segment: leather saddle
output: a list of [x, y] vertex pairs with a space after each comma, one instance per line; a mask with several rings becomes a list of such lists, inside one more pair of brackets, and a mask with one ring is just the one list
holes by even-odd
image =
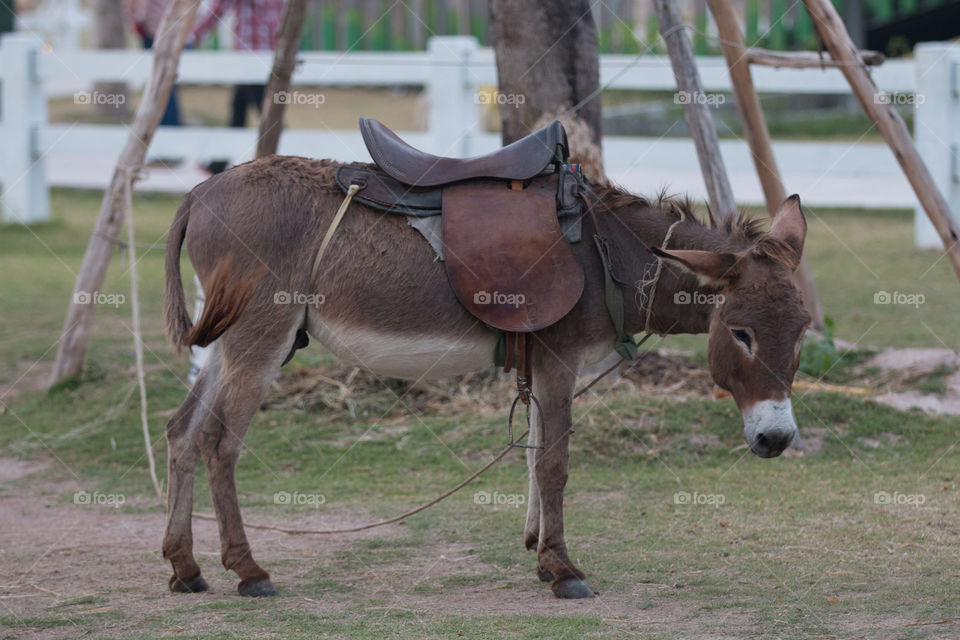
[[[441, 215], [443, 260], [450, 285], [463, 306], [487, 325], [506, 332], [527, 333], [546, 328], [563, 318], [579, 300], [584, 286], [584, 274], [567, 240], [579, 235], [581, 175], [577, 166], [567, 165], [568, 147], [563, 125], [558, 121], [491, 154], [463, 159], [438, 157], [413, 148], [379, 121], [361, 117], [360, 130], [377, 168], [342, 166], [337, 171], [337, 182], [344, 191], [353, 183], [361, 187], [354, 198], [366, 204], [395, 213], [416, 216]], [[575, 229], [561, 227], [560, 216], [576, 222]]]

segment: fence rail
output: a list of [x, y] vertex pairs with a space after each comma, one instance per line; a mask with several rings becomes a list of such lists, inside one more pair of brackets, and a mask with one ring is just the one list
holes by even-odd
[[[45, 49], [41, 41], [24, 34], [6, 34], [0, 41], [0, 75], [3, 85], [0, 161], [4, 221], [32, 222], [48, 218], [48, 160], [57, 166], [81, 170], [93, 160], [116, 158], [129, 131], [124, 125], [50, 124], [47, 120], [48, 87], [72, 83], [89, 88], [96, 81], [122, 81], [135, 88], [148, 81], [152, 61], [150, 51], [62, 51]], [[428, 130], [401, 133], [409, 142], [437, 154], [467, 157], [499, 147], [499, 136], [481, 130], [478, 89], [498, 84], [492, 51], [480, 48], [472, 36], [433, 37], [426, 52], [356, 53], [303, 52], [292, 82], [297, 87], [422, 85], [429, 105]], [[803, 191], [810, 203], [873, 206], [914, 206], [915, 202], [893, 156], [884, 144], [859, 141], [833, 142], [776, 142], [773, 147], [789, 190]], [[957, 148], [960, 141], [960, 110], [957, 86], [960, 80], [960, 47], [953, 45], [922, 45], [915, 61], [891, 60], [872, 72], [879, 88], [892, 94], [915, 96], [917, 142], [955, 213], [960, 211]], [[671, 180], [685, 188], [702, 185], [691, 140], [608, 136], [604, 138], [604, 159], [608, 174], [628, 187], [648, 192]], [[201, 156], [213, 149], [240, 161], [253, 156], [256, 131], [208, 127], [160, 127], [150, 150], [156, 157]], [[253, 53], [190, 51], [183, 53], [177, 81], [183, 84], [262, 83], [270, 71], [271, 56]], [[675, 82], [668, 59], [658, 56], [605, 55], [601, 57], [601, 82], [613, 89], [675, 91]], [[755, 85], [762, 94], [850, 94], [840, 71], [755, 68]], [[282, 137], [279, 152], [311, 156], [321, 155], [343, 161], [369, 160], [357, 131], [297, 130]], [[745, 142], [725, 139], [720, 146], [739, 201], [758, 202], [759, 190]], [[723, 58], [699, 57], [697, 62], [706, 92], [730, 91], [729, 78]], [[918, 240], [930, 233], [918, 220]]]

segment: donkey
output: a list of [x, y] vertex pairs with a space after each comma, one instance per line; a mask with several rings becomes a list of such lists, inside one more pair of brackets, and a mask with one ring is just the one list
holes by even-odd
[[[402, 218], [352, 203], [315, 277], [310, 274], [320, 241], [344, 197], [333, 178], [339, 162], [273, 155], [236, 167], [203, 182], [186, 196], [173, 219], [166, 246], [165, 317], [169, 338], [177, 348], [212, 344], [209, 361], [166, 428], [168, 447], [168, 512], [162, 552], [175, 570], [168, 587], [174, 592], [199, 592], [209, 588], [193, 555], [191, 521], [194, 474], [201, 459], [205, 465], [219, 527], [222, 564], [240, 577], [238, 592], [247, 597], [276, 595], [269, 575], [254, 559], [244, 531], [233, 475], [248, 427], [278, 369], [311, 335], [340, 359], [385, 376], [420, 380], [441, 378], [493, 366], [495, 336], [459, 304], [431, 247]], [[583, 238], [606, 237], [611, 269], [626, 297], [625, 328], [631, 334], [647, 329], [662, 334], [709, 333], [709, 368], [716, 383], [731, 393], [741, 411], [747, 444], [760, 457], [777, 457], [798, 433], [789, 396], [804, 333], [811, 320], [791, 277], [801, 258], [807, 227], [798, 196], [787, 198], [766, 233], [755, 220], [697, 221], [688, 204], [666, 199], [648, 200], [612, 187], [593, 187], [596, 227], [588, 215], [583, 218]], [[534, 334], [533, 390], [542, 408], [533, 415], [529, 442], [541, 448], [528, 449], [529, 495], [523, 543], [537, 552], [537, 576], [560, 598], [584, 598], [594, 594], [569, 556], [564, 538], [563, 493], [567, 478], [572, 399], [579, 373], [610, 355], [616, 331], [604, 303], [604, 268], [592, 241], [571, 245], [588, 283], [577, 305], [562, 321]], [[183, 242], [206, 294], [206, 307], [195, 325], [190, 321], [181, 281], [180, 254]], [[663, 262], [649, 315], [650, 274]], [[669, 248], [660, 248], [670, 230]]]

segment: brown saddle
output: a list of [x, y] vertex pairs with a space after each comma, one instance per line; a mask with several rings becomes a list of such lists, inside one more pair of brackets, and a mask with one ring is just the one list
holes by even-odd
[[412, 147], [379, 121], [369, 118], [360, 118], [361, 134], [374, 163], [391, 177], [406, 185], [421, 187], [439, 186], [475, 178], [490, 178], [512, 180], [527, 180], [540, 174], [560, 158], [560, 163], [565, 162], [569, 152], [565, 131], [561, 123], [557, 121], [509, 145], [489, 154], [465, 159], [440, 157], [422, 151]]
[[443, 258], [448, 279], [459, 301], [475, 316], [492, 327], [508, 332], [534, 332], [556, 323], [572, 309], [582, 295], [584, 274], [565, 237], [557, 215], [570, 207], [563, 195], [564, 164], [568, 153], [565, 131], [558, 121], [492, 154], [466, 159], [443, 158], [424, 153], [406, 144], [382, 123], [362, 117], [359, 125], [371, 156], [388, 178], [357, 175], [357, 167], [342, 167], [337, 179], [343, 188], [346, 178], [362, 187], [356, 197], [363, 201], [365, 193], [382, 204], [399, 203], [422, 212], [440, 196]]

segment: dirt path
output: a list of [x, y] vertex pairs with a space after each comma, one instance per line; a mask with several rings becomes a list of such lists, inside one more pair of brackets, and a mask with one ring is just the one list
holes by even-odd
[[[197, 612], [198, 604], [237, 601], [235, 576], [220, 569], [216, 523], [204, 520], [194, 520], [195, 549], [212, 591], [203, 594], [171, 595], [165, 586], [171, 570], [159, 553], [164, 517], [159, 510], [131, 513], [129, 501], [122, 509], [108, 505], [74, 505], [73, 494], [80, 489], [74, 481], [56, 482], [44, 479], [48, 465], [0, 458], [0, 609], [9, 625], [0, 627], [0, 638], [72, 638], [90, 634], [113, 637], [145, 632], [144, 624], [172, 613], [187, 615], [190, 624], [169, 629], [166, 633], [220, 631], [231, 628], [224, 617]], [[505, 573], [495, 581], [444, 585], [439, 579], [497, 571], [474, 556], [466, 544], [437, 543], [418, 549], [417, 555], [394, 564], [352, 572], [345, 570], [334, 578], [349, 581], [350, 590], [320, 601], [297, 594], [318, 562], [338, 552], [347, 552], [359, 539], [401, 537], [405, 529], [401, 525], [348, 536], [291, 536], [269, 531], [248, 529], [249, 539], [262, 564], [273, 571], [281, 593], [271, 611], [297, 610], [325, 615], [338, 612], [355, 616], [358, 603], [381, 602], [366, 613], [407, 611], [432, 619], [450, 615], [477, 616], [522, 614], [592, 616], [633, 629], [637, 626], [676, 633], [693, 632], [701, 626], [688, 603], [672, 597], [665, 585], [637, 585], [633, 592], [604, 594], [586, 601], [559, 601], [528, 572]], [[285, 527], [308, 528], [343, 527], [369, 522], [371, 516], [332, 517], [322, 516], [274, 521], [262, 514], [253, 516], [256, 522]], [[23, 620], [47, 620], [45, 625], [14, 626]], [[637, 608], [638, 601], [658, 601], [650, 610]], [[731, 619], [731, 631], [748, 621]]]

